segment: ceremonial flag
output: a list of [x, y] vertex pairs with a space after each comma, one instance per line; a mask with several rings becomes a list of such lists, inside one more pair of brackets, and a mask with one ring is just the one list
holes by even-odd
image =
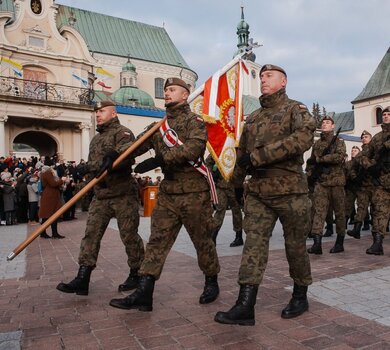
[[10, 68], [15, 74], [21, 77], [22, 75], [23, 66], [19, 63], [3, 56], [0, 58], [0, 62], [2, 66]]
[[208, 135], [208, 140], [207, 147], [218, 167], [222, 176], [228, 181], [232, 176], [236, 160], [236, 148], [240, 136], [243, 119], [242, 92], [244, 79], [249, 73], [244, 60], [239, 55], [211, 77], [200, 87], [190, 95], [189, 102], [191, 109], [196, 113], [202, 116], [206, 124]]
[[84, 86], [88, 87], [88, 81], [85, 79], [77, 75], [73, 72], [72, 74], [72, 78], [73, 77], [81, 82]]

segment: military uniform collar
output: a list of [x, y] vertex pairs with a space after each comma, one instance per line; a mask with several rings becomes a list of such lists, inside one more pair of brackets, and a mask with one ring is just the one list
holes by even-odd
[[271, 95], [261, 95], [259, 99], [260, 103], [263, 108], [270, 108], [275, 106], [282, 102], [288, 98], [285, 88], [283, 88]]
[[321, 140], [329, 140], [333, 138], [334, 134], [333, 129], [332, 131], [322, 132], [321, 133]]
[[186, 103], [182, 104], [176, 105], [172, 107], [168, 107], [166, 110], [166, 113], [168, 117], [173, 119], [182, 114], [186, 114], [190, 112], [191, 111], [188, 103]]
[[385, 133], [389, 133], [390, 131], [390, 123], [386, 123], [388, 124], [383, 124], [381, 125], [382, 129], [383, 132]]
[[105, 123], [101, 125], [97, 125], [96, 130], [97, 132], [101, 133], [105, 131], [112, 126], [116, 124], [120, 124], [119, 121], [118, 117], [114, 117], [114, 118]]

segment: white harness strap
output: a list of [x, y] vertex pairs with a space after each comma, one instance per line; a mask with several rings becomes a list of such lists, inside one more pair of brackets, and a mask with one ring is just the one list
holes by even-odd
[[[198, 162], [188, 161], [192, 166], [206, 178], [210, 186], [210, 191], [212, 199], [214, 204], [218, 204], [218, 198], [216, 190], [215, 184], [210, 171], [201, 158], [199, 158]], [[179, 139], [177, 134], [174, 130], [170, 128], [167, 119], [161, 126], [159, 130], [162, 135], [164, 143], [170, 148], [174, 147], [176, 145], [183, 145], [183, 142]]]

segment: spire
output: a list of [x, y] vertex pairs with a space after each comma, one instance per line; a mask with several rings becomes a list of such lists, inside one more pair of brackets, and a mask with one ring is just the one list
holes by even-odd
[[241, 21], [238, 23], [237, 28], [238, 43], [237, 46], [239, 51], [241, 51], [245, 49], [246, 46], [247, 48], [249, 36], [249, 25], [245, 22], [244, 13], [244, 8], [245, 7], [241, 6]]

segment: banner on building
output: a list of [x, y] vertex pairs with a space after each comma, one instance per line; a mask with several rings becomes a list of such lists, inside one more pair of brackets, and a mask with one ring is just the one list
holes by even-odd
[[23, 68], [22, 64], [10, 59], [3, 56], [0, 57], [0, 63], [2, 67], [8, 68], [16, 75], [20, 77], [22, 77], [22, 72]]
[[208, 79], [205, 83], [192, 93], [189, 98], [189, 103], [192, 111], [202, 116], [206, 124], [208, 135], [208, 140], [207, 147], [225, 180], [229, 180], [233, 174], [236, 158], [236, 148], [241, 132], [243, 117], [242, 93], [244, 80], [249, 73], [244, 60], [239, 55]]

